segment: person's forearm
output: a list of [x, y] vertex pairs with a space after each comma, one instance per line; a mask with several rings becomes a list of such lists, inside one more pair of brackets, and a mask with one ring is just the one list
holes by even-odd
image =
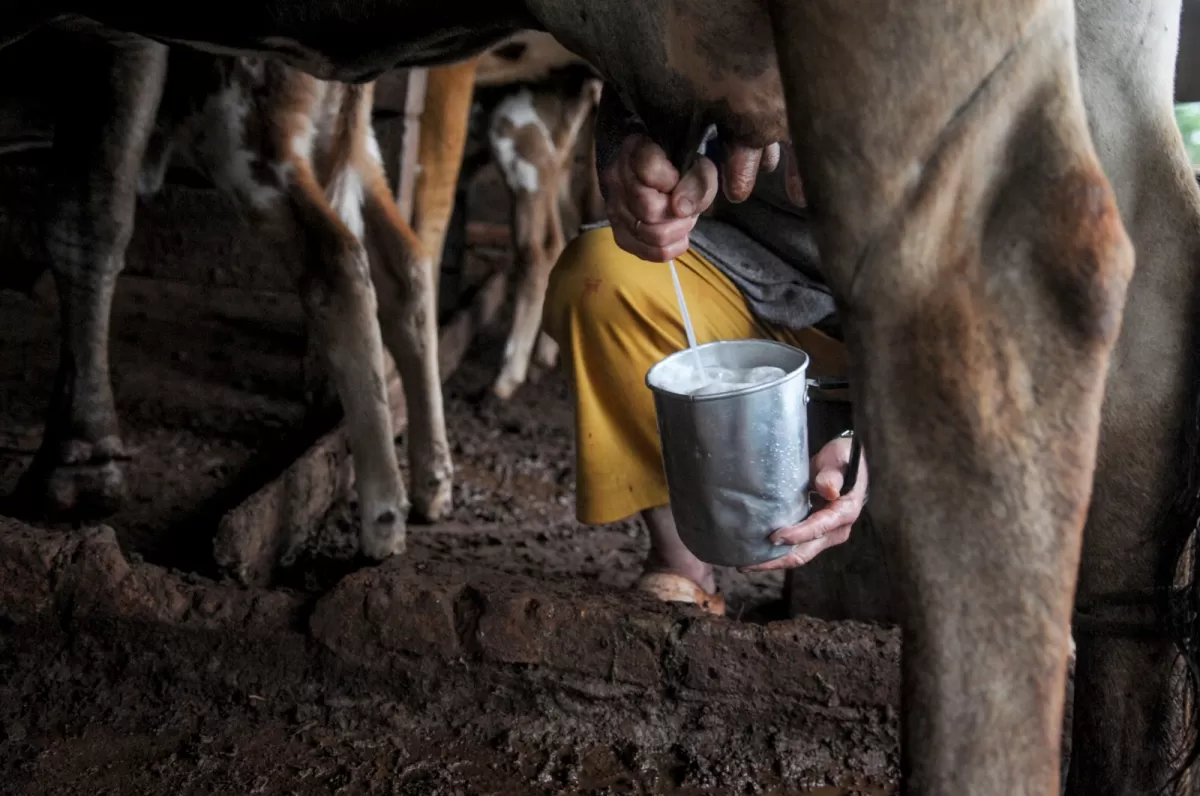
[[[637, 115], [625, 107], [616, 91], [606, 84], [602, 93], [596, 119], [595, 138], [596, 166], [598, 173], [602, 174], [616, 159], [624, 142], [630, 135], [646, 132], [646, 128]], [[608, 200], [607, 189], [602, 179], [600, 185], [602, 195]]]

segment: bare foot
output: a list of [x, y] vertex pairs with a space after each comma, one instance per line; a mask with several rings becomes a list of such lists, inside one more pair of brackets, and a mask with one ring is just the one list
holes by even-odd
[[680, 540], [669, 506], [660, 506], [643, 512], [642, 517], [646, 524], [650, 535], [651, 545], [643, 568], [644, 573], [670, 573], [687, 578], [708, 593], [715, 593], [716, 585], [713, 567], [697, 559]]
[[716, 616], [725, 616], [725, 599], [719, 594], [708, 592], [702, 589], [693, 581], [683, 576], [664, 572], [644, 573], [635, 584], [635, 589], [651, 595], [663, 602], [693, 604], [710, 614]]
[[661, 506], [645, 511], [642, 515], [650, 534], [651, 547], [644, 565], [643, 574], [634, 585], [636, 589], [652, 595], [661, 601], [694, 604], [713, 615], [723, 616], [725, 611], [724, 599], [717, 593], [713, 567], [695, 557], [680, 540], [669, 506]]

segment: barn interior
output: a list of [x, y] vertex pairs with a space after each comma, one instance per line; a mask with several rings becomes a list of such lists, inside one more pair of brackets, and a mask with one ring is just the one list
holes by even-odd
[[[499, 165], [487, 156], [485, 111], [513, 86], [492, 87], [478, 95], [442, 262], [438, 301], [440, 361], [455, 480], [451, 516], [410, 526], [406, 552], [379, 564], [358, 555], [352, 465], [339, 412], [312, 410], [305, 393], [306, 332], [293, 252], [268, 245], [229, 199], [185, 166], [169, 170], [163, 190], [137, 204], [136, 226], [116, 292], [109, 345], [115, 399], [129, 452], [127, 500], [103, 519], [42, 517], [22, 500], [21, 481], [38, 451], [59, 362], [61, 309], [41, 243], [39, 213], [52, 136], [50, 103], [71, 101], [68, 76], [44, 64], [62, 60], [58, 42], [35, 36], [0, 53], [0, 69], [28, 77], [0, 89], [0, 772], [1, 791], [28, 794], [667, 794], [740, 793], [837, 795], [894, 793], [898, 784], [899, 635], [866, 588], [887, 566], [847, 545], [808, 572], [719, 575], [728, 615], [716, 619], [691, 606], [663, 604], [630, 590], [649, 540], [638, 519], [593, 528], [575, 521], [573, 420], [567, 380], [559, 370], [534, 365], [528, 380], [506, 401], [491, 391], [504, 351], [519, 273], [511, 225], [512, 200]], [[425, 70], [388, 72], [377, 85], [373, 122], [399, 203], [410, 202]], [[408, 478], [403, 399], [391, 404], [399, 459]], [[582, 222], [582, 200], [574, 194], [564, 212], [568, 237]], [[575, 186], [583, 183], [592, 153], [583, 145], [575, 151]]]

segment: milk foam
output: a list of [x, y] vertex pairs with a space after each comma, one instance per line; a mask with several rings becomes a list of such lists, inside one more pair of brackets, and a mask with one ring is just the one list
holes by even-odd
[[699, 396], [720, 394], [774, 381], [784, 377], [786, 373], [783, 369], [771, 366], [737, 369], [714, 367], [705, 368], [704, 372], [699, 372], [689, 360], [675, 360], [659, 366], [653, 373], [652, 384], [659, 389], [681, 395]]

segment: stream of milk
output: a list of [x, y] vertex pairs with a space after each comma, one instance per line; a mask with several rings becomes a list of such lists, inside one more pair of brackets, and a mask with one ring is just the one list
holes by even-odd
[[654, 374], [653, 382], [656, 387], [676, 394], [697, 396], [718, 394], [776, 380], [784, 376], [786, 371], [777, 367], [768, 366], [740, 369], [733, 369], [717, 367], [705, 368], [696, 349], [697, 341], [674, 261], [670, 260], [669, 264], [679, 307], [689, 347], [692, 351], [692, 356], [658, 367]]
[[700, 378], [704, 378], [705, 370], [699, 353], [695, 350], [698, 346], [694, 331], [674, 259], [670, 259], [669, 265], [679, 308], [685, 329], [685, 333], [689, 348], [692, 352], [692, 357], [694, 368]]

